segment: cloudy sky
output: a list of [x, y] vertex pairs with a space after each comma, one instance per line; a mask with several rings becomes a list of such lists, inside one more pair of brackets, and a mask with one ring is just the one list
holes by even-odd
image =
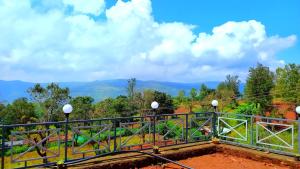
[[216, 0], [205, 1], [195, 0], [98, 0], [0, 0], [0, 80], [21, 80], [34, 82], [69, 81], [87, 81], [135, 77], [142, 80], [150, 80], [188, 82], [215, 81], [223, 80], [226, 74], [238, 74], [243, 81], [247, 75], [249, 67], [255, 66], [258, 61], [274, 69], [287, 63], [300, 63], [300, 46], [299, 42], [300, 32], [300, 9], [300, 0], [264, 0], [251, 0], [247, 1], [233, 0], [222, 1]]

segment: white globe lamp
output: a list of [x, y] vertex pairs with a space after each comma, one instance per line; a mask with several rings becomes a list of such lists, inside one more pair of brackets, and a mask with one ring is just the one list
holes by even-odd
[[217, 100], [213, 100], [211, 103], [213, 107], [217, 107], [218, 105], [218, 101]]
[[73, 109], [72, 105], [68, 104], [67, 104], [63, 106], [63, 112], [66, 114], [70, 114], [71, 113]]
[[151, 108], [154, 109], [158, 109], [159, 105], [159, 103], [155, 101], [154, 100], [151, 104]]
[[300, 114], [300, 106], [297, 106], [296, 108], [296, 112], [298, 116], [298, 120], [299, 120]]
[[297, 114], [300, 115], [300, 106], [297, 106], [296, 109]]

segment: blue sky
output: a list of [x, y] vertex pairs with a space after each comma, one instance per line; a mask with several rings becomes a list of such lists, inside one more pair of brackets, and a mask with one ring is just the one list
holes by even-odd
[[217, 81], [223, 80], [227, 74], [235, 74], [240, 76], [241, 80], [245, 80], [247, 76], [249, 67], [255, 66], [257, 62], [263, 63], [273, 70], [288, 63], [300, 63], [300, 46], [299, 42], [300, 30], [300, 19], [299, 0], [253, 0], [249, 1], [231, 0], [222, 1], [216, 0], [124, 0], [21, 0], [0, 0], [0, 80], [20, 80], [36, 82], [67, 81], [87, 81], [135, 77], [142, 80], [152, 80], [186, 82]]

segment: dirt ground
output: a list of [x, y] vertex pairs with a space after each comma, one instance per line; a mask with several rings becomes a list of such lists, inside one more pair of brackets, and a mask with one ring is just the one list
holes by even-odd
[[[272, 164], [243, 158], [235, 156], [228, 155], [220, 153], [214, 153], [214, 154], [199, 156], [200, 157], [187, 158], [189, 159], [179, 161], [180, 163], [193, 168], [196, 169], [289, 169], [289, 167], [285, 167]], [[171, 164], [167, 163], [169, 164], [164, 164], [161, 166], [151, 166], [143, 168], [145, 169], [158, 169], [162, 168], [167, 169], [181, 169], [181, 167], [177, 165]]]

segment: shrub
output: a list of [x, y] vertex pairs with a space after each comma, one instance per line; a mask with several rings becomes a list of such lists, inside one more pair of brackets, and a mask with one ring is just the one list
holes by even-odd
[[261, 111], [261, 110], [260, 106], [257, 106], [253, 103], [244, 103], [246, 104], [242, 104], [235, 109], [235, 112], [239, 114], [252, 115], [256, 115], [260, 113]]
[[182, 132], [182, 128], [179, 126], [175, 125], [173, 121], [166, 121], [166, 123], [161, 123], [157, 125], [157, 132], [161, 135], [165, 135], [169, 130], [173, 130], [171, 131], [165, 136], [167, 138], [165, 139], [172, 138], [181, 138]]
[[7, 156], [11, 155], [11, 153], [15, 154], [19, 154], [24, 152], [28, 150], [29, 148], [29, 146], [27, 145], [23, 145], [21, 146], [13, 146], [13, 150], [11, 149], [10, 149], [5, 152], [5, 156]]

